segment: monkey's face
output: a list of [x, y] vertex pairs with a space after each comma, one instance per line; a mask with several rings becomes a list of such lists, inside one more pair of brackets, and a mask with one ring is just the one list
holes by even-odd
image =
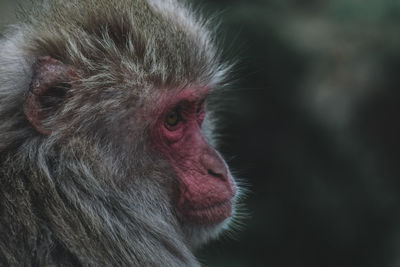
[[[38, 139], [45, 140], [49, 134], [54, 151], [77, 151], [76, 147], [69, 144], [69, 140], [78, 140], [82, 148], [92, 147], [99, 155], [86, 154], [85, 162], [92, 160], [91, 167], [102, 164], [101, 173], [93, 177], [106, 180], [126, 201], [132, 212], [151, 211], [164, 221], [169, 223], [192, 245], [202, 244], [225, 226], [232, 216], [237, 192], [237, 187], [225, 162], [217, 151], [210, 145], [208, 136], [211, 132], [208, 122], [206, 99], [214, 87], [222, 82], [230, 66], [221, 63], [210, 32], [206, 24], [196, 21], [189, 11], [175, 1], [114, 1], [108, 0], [98, 6], [92, 1], [74, 1], [65, 5], [60, 1], [40, 19], [35, 19], [26, 34], [29, 46], [26, 53], [32, 66], [29, 90], [25, 94], [24, 115], [36, 131], [31, 135], [42, 134]], [[65, 21], [71, 21], [68, 30], [64, 29]], [[143, 201], [137, 201], [140, 195]]]
[[152, 126], [151, 139], [152, 147], [164, 157], [172, 167], [178, 180], [178, 187], [176, 191], [175, 206], [180, 219], [185, 223], [203, 226], [210, 226], [217, 225], [224, 221], [232, 215], [232, 205], [237, 189], [233, 179], [225, 162], [220, 155], [207, 141], [202, 131], [202, 124], [205, 117], [205, 101], [210, 90], [206, 88], [188, 88], [174, 93], [166, 93], [158, 97], [157, 106], [156, 123]]
[[[113, 108], [105, 109], [109, 92], [92, 92], [79, 83], [79, 71], [72, 67], [50, 57], [42, 57], [35, 63], [35, 71], [30, 90], [25, 102], [25, 113], [32, 126], [46, 136], [54, 131], [61, 132], [64, 139], [68, 139], [70, 135], [78, 135], [90, 141], [100, 135], [98, 128], [94, 135], [88, 134], [89, 129], [108, 121], [112, 127], [101, 127], [107, 137], [105, 140], [122, 143], [120, 149], [136, 152], [135, 156], [118, 157], [128, 165], [132, 165], [140, 154], [135, 147], [149, 147], [150, 156], [165, 161], [159, 166], [150, 166], [150, 168], [157, 169], [169, 174], [174, 181], [159, 183], [161, 190], [170, 193], [170, 201], [174, 211], [187, 237], [195, 247], [214, 235], [232, 216], [234, 202], [237, 191], [237, 187], [225, 162], [220, 155], [209, 143], [203, 132], [203, 123], [206, 117], [206, 99], [212, 90], [206, 86], [188, 86], [183, 89], [162, 89], [152, 88], [152, 93], [144, 94], [140, 101], [136, 95], [129, 97], [128, 89], [120, 96], [113, 91], [114, 100], [118, 95], [137, 108], [129, 109], [113, 104]], [[128, 181], [139, 183], [130, 179], [141, 179], [140, 172], [143, 167], [139, 164], [132, 169]], [[90, 105], [90, 109], [108, 110], [92, 116], [87, 109]], [[86, 120], [76, 120], [78, 124], [72, 124], [69, 119], [78, 116]], [[105, 99], [97, 105], [92, 98], [94, 95], [96, 99]], [[151, 175], [145, 179], [156, 180], [161, 177]], [[114, 113], [122, 113], [125, 119], [120, 119]], [[46, 119], [57, 118], [59, 119], [49, 120], [50, 124], [45, 124]], [[65, 110], [65, 114], [61, 112], [54, 112], [60, 109]], [[67, 91], [60, 94], [61, 87]], [[123, 120], [129, 121], [128, 128]], [[146, 138], [137, 138], [144, 134]], [[90, 93], [83, 93], [87, 89]], [[75, 104], [74, 108], [68, 107]], [[62, 130], [57, 130], [60, 126]]]

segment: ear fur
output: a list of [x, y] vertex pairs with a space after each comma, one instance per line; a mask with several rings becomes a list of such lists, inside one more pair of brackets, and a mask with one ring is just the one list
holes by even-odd
[[48, 56], [46, 56], [38, 59], [33, 67], [33, 77], [27, 93], [24, 105], [24, 112], [27, 119], [34, 128], [39, 132], [46, 135], [50, 134], [55, 126], [45, 122], [59, 111], [71, 89], [74, 81], [78, 80], [78, 74], [74, 68]]

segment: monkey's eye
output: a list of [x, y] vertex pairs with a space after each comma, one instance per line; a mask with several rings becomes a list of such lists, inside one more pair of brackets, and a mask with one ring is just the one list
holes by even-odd
[[173, 111], [167, 115], [166, 119], [165, 120], [165, 124], [166, 122], [167, 126], [172, 127], [176, 126], [179, 123], [180, 119], [180, 115], [178, 111], [176, 110]]

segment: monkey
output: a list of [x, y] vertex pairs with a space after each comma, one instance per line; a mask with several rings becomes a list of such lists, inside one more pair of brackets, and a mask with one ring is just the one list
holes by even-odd
[[28, 10], [21, 10], [20, 22], [8, 28], [0, 41], [0, 266], [201, 266], [194, 253], [197, 249], [227, 230], [235, 219], [241, 189], [220, 153], [216, 150], [214, 110], [210, 98], [222, 87], [232, 64], [223, 62], [217, 45], [212, 23], [198, 15], [189, 4], [176, 0], [39, 0]]

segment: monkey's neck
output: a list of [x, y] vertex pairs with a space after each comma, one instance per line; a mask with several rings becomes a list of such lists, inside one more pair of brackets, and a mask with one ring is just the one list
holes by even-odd
[[[94, 169], [94, 162], [89, 163], [88, 159], [69, 161], [64, 155], [51, 160], [64, 160], [63, 169], [54, 169], [52, 162], [37, 158], [35, 164], [27, 165], [24, 170], [12, 174], [9, 170], [22, 169], [14, 165], [18, 162], [9, 159], [3, 162], [3, 170], [0, 175], [0, 236], [0, 263], [15, 265], [49, 264], [79, 266], [196, 266], [199, 264], [185, 242], [179, 226], [169, 208], [160, 204], [155, 207], [154, 203], [166, 203], [162, 196], [138, 194], [133, 187], [122, 191], [103, 176], [112, 175], [103, 168]], [[147, 181], [142, 181], [145, 192], [158, 192], [156, 184]], [[56, 166], [61, 166], [59, 161]]]

